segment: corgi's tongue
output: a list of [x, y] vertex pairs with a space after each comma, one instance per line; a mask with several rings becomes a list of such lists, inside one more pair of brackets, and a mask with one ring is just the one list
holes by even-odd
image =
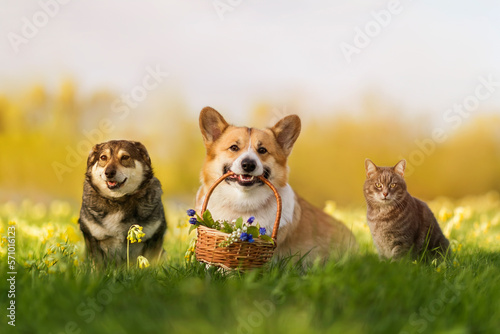
[[113, 181], [107, 181], [107, 185], [110, 187], [115, 187], [118, 183], [119, 182]]

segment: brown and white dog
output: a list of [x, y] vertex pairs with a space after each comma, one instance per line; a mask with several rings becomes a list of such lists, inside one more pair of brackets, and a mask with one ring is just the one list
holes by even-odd
[[79, 222], [85, 241], [88, 254], [94, 262], [107, 264], [112, 263], [122, 264], [127, 260], [127, 236], [129, 228], [136, 223], [142, 226], [145, 234], [141, 243], [130, 244], [130, 257], [134, 262], [139, 255], [145, 256], [151, 261], [158, 260], [163, 252], [163, 239], [167, 227], [165, 217], [163, 205], [161, 200], [162, 190], [159, 180], [154, 177], [150, 157], [144, 145], [138, 142], [122, 140], [115, 140], [95, 145], [88, 157]]
[[206, 193], [215, 180], [230, 170], [237, 176], [228, 178], [216, 188], [209, 201], [208, 208], [215, 219], [231, 221], [239, 217], [246, 219], [252, 216], [271, 234], [276, 214], [277, 206], [275, 197], [270, 189], [255, 176], [263, 175], [277, 188], [282, 198], [283, 208], [278, 235], [276, 255], [280, 257], [293, 255], [306, 256], [308, 262], [318, 257], [325, 259], [333, 252], [342, 253], [356, 245], [355, 238], [348, 228], [319, 209], [315, 207], [297, 195], [288, 184], [288, 174], [287, 159], [301, 130], [301, 121], [297, 115], [291, 115], [282, 119], [271, 128], [259, 129], [229, 125], [217, 111], [207, 106], [200, 113], [200, 127], [206, 148], [206, 156], [201, 174], [202, 187], [198, 190], [196, 207], [199, 213]]

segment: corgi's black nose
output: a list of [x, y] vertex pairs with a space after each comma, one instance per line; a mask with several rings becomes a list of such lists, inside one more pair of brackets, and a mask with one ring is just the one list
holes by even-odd
[[106, 177], [109, 178], [113, 178], [116, 174], [116, 170], [114, 169], [106, 169], [105, 172]]
[[241, 162], [241, 166], [244, 171], [248, 173], [249, 173], [253, 172], [256, 168], [256, 163], [254, 160], [247, 158]]

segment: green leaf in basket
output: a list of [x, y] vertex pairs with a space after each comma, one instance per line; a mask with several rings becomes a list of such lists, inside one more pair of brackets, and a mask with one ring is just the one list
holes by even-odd
[[224, 221], [223, 224], [221, 231], [225, 233], [231, 233], [235, 230], [233, 228], [228, 222]]
[[243, 225], [243, 219], [244, 218], [240, 217], [236, 220], [235, 225], [235, 229], [241, 229]]
[[209, 210], [206, 210], [203, 214], [203, 220], [206, 226], [210, 228], [213, 228], [214, 224], [215, 226], [215, 221], [214, 221], [212, 216]]
[[274, 240], [269, 236], [265, 235], [261, 235], [259, 238], [267, 242], [269, 242], [273, 244], [274, 246]]
[[194, 224], [196, 225], [191, 225], [189, 230], [188, 235], [191, 234], [192, 231], [197, 228], [200, 224]]
[[259, 234], [259, 229], [255, 226], [249, 226], [247, 229], [247, 233], [257, 237]]

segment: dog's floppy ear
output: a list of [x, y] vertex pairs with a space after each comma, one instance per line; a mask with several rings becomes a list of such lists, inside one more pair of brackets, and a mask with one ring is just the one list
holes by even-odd
[[365, 159], [365, 166], [366, 174], [367, 178], [369, 178], [376, 172], [378, 168], [369, 158]]
[[287, 156], [291, 153], [293, 146], [299, 135], [301, 130], [301, 122], [300, 118], [296, 115], [289, 115], [277, 122], [271, 129], [275, 136], [278, 143], [283, 149]]
[[222, 115], [217, 112], [217, 111], [210, 107], [204, 107], [200, 113], [199, 124], [206, 147], [212, 144], [219, 138], [229, 125], [225, 120]]
[[96, 162], [99, 158], [99, 153], [102, 147], [103, 143], [101, 143], [93, 146], [93, 147], [89, 154], [87, 161], [87, 168], [95, 164]]
[[150, 166], [151, 166], [151, 161], [150, 157], [146, 148], [142, 143], [134, 141], [134, 142], [131, 143], [139, 150], [139, 152], [146, 163]]

